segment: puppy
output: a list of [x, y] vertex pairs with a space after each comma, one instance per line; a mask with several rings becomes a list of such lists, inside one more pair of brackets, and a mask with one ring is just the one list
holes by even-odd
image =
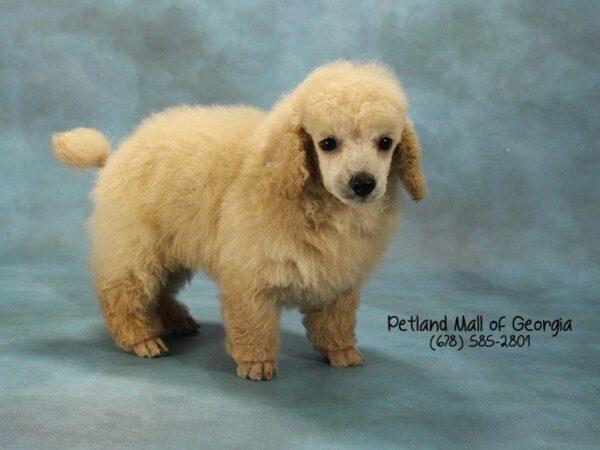
[[279, 320], [282, 307], [299, 307], [310, 341], [336, 367], [363, 365], [364, 358], [356, 348], [355, 326], [360, 287], [381, 260], [399, 219], [398, 186], [400, 182], [416, 202], [426, 196], [426, 183], [420, 167], [420, 147], [407, 112], [407, 101], [393, 73], [380, 65], [339, 61], [318, 68], [268, 112], [244, 106], [202, 107], [185, 106], [169, 109], [146, 119], [112, 156], [108, 140], [98, 131], [81, 128], [52, 136], [54, 152], [60, 161], [75, 168], [102, 167], [92, 196], [96, 206], [90, 220], [92, 241], [91, 266], [96, 290], [108, 330], [118, 346], [145, 358], [168, 354], [160, 332], [189, 333], [200, 327], [175, 296], [179, 288], [200, 268], [219, 284], [227, 350], [236, 362], [239, 377], [265, 381], [276, 375], [279, 346]]

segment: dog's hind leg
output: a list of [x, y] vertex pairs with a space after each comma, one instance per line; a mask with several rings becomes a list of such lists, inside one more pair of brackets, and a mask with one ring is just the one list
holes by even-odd
[[184, 269], [171, 273], [167, 277], [165, 283], [159, 291], [157, 309], [164, 331], [176, 334], [188, 334], [197, 332], [200, 326], [190, 314], [186, 306], [176, 300], [175, 296], [178, 290], [187, 282], [191, 279], [192, 275], [191, 271]]
[[98, 293], [100, 306], [104, 315], [107, 329], [114, 338], [118, 346], [141, 357], [153, 357], [165, 355], [169, 352], [166, 346], [159, 336], [161, 329], [161, 322], [157, 310], [157, 296], [162, 281], [155, 274], [137, 271], [121, 277], [108, 279], [96, 280], [96, 289]]

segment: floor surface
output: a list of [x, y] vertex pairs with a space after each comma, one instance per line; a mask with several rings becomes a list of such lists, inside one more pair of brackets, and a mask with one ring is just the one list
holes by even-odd
[[[297, 311], [283, 314], [283, 346], [278, 379], [260, 383], [237, 379], [232, 360], [225, 354], [216, 287], [200, 275], [180, 296], [203, 326], [199, 335], [165, 339], [172, 352], [168, 357], [146, 361], [120, 351], [105, 334], [85, 267], [44, 265], [4, 267], [0, 270], [2, 313], [0, 320], [0, 431], [2, 448], [361, 448], [597, 448], [600, 441], [599, 412], [599, 306], [595, 296], [598, 286], [556, 286], [549, 290], [526, 285], [506, 285], [473, 273], [407, 273], [387, 264], [364, 290], [358, 328], [360, 347], [369, 362], [363, 368], [331, 369], [306, 341]], [[541, 318], [572, 318], [574, 329], [555, 336], [533, 331], [530, 348], [515, 349], [501, 348], [429, 349], [429, 332], [387, 332], [387, 315], [433, 317], [483, 314], [486, 322], [502, 315]]]

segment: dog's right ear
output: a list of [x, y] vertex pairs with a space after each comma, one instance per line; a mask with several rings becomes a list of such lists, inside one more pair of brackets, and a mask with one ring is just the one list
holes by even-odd
[[282, 99], [268, 114], [261, 126], [263, 128], [260, 136], [263, 141], [264, 168], [272, 189], [277, 193], [291, 200], [297, 197], [302, 190], [309, 176], [309, 172], [307, 167], [304, 132], [300, 123], [298, 113], [295, 109], [292, 94]]

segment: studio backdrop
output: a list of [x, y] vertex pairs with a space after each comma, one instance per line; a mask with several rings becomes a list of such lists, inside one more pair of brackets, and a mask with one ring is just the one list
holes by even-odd
[[[256, 448], [392, 448], [396, 446], [580, 448], [597, 446], [599, 409], [600, 167], [600, 60], [597, 4], [592, 1], [236, 1], [0, 1], [0, 374], [0, 439], [7, 448], [148, 446]], [[172, 356], [148, 362], [119, 351], [105, 334], [87, 266], [89, 243], [86, 222], [92, 208], [89, 194], [97, 174], [71, 171], [53, 159], [51, 134], [81, 126], [100, 129], [116, 147], [146, 116], [177, 104], [246, 104], [268, 109], [320, 64], [339, 59], [383, 62], [396, 72], [410, 101], [410, 114], [421, 142], [429, 196], [417, 205], [403, 197], [403, 220], [383, 263], [363, 291], [357, 335], [368, 365], [343, 374], [327, 367], [311, 349], [296, 313], [285, 314], [280, 378], [263, 385], [238, 380], [224, 350], [216, 287], [201, 273], [181, 297], [205, 328], [198, 336], [171, 342]], [[532, 331], [530, 348], [430, 349], [430, 333], [389, 329], [389, 316], [408, 319], [413, 316], [430, 319], [483, 316], [485, 329], [496, 318], [571, 321], [571, 331]]]

